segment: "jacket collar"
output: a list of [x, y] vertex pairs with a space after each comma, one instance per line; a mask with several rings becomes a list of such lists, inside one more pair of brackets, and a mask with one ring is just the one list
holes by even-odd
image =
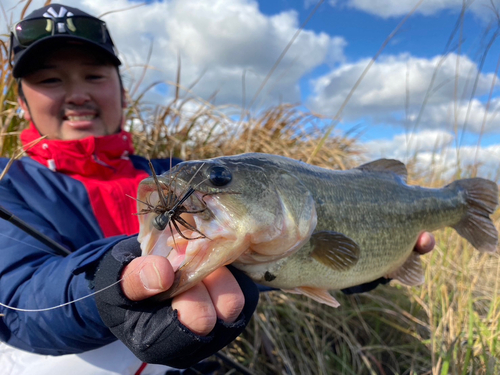
[[31, 122], [29, 128], [21, 132], [20, 138], [25, 151], [30, 157], [46, 166], [53, 171], [61, 172], [70, 175], [78, 175], [86, 177], [94, 177], [102, 179], [109, 179], [116, 175], [133, 174], [134, 168], [127, 155], [134, 153], [131, 134], [125, 131], [121, 131], [116, 134], [97, 137], [91, 136], [83, 139], [66, 141], [45, 139], [30, 148], [30, 143], [38, 139], [42, 136]]

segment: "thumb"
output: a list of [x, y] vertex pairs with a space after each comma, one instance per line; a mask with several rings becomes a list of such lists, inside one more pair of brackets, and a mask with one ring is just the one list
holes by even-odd
[[415, 249], [416, 252], [420, 254], [425, 254], [433, 250], [433, 249], [435, 245], [435, 241], [434, 237], [431, 233], [427, 232], [423, 232], [419, 237], [416, 244]]
[[139, 301], [153, 296], [170, 288], [174, 280], [174, 272], [170, 263], [167, 259], [161, 256], [153, 255], [136, 258], [125, 267], [122, 274], [122, 289], [125, 296], [132, 301]]

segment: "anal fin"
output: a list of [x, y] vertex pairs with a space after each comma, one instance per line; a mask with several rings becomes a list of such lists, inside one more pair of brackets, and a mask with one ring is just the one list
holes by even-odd
[[303, 286], [305, 287], [299, 287], [292, 289], [286, 290], [282, 290], [285, 292], [295, 294], [302, 294], [316, 301], [330, 306], [336, 308], [340, 306], [340, 303], [332, 296], [330, 294], [327, 290], [318, 288]]
[[417, 286], [423, 284], [425, 280], [424, 271], [420, 259], [420, 255], [413, 251], [410, 256], [401, 267], [387, 275], [388, 278], [392, 278], [397, 280], [401, 282], [402, 284], [410, 286]]

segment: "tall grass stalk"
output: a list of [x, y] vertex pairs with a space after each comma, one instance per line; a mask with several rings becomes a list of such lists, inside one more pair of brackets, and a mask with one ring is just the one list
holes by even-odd
[[[436, 249], [424, 258], [427, 281], [422, 287], [407, 288], [397, 284], [380, 287], [369, 293], [351, 296], [333, 292], [341, 305], [337, 310], [302, 297], [290, 295], [278, 291], [262, 294], [258, 308], [246, 332], [223, 351], [228, 355], [257, 374], [454, 374], [500, 374], [500, 297], [500, 263], [498, 254], [488, 255], [477, 253], [452, 230], [444, 230], [436, 234]], [[318, 114], [304, 110], [300, 105], [284, 104], [250, 113], [243, 108], [215, 105], [192, 94], [190, 87], [184, 87], [179, 78], [171, 84], [177, 95], [165, 105], [154, 105], [146, 101], [146, 94], [153, 86], [142, 88], [138, 81], [131, 82], [126, 127], [133, 133], [137, 154], [153, 157], [179, 156], [184, 159], [194, 159], [249, 152], [275, 153], [306, 161], [314, 154], [313, 163], [327, 168], [349, 169], [365, 158], [355, 133], [324, 137], [325, 125], [329, 120]], [[18, 134], [27, 124], [18, 114], [16, 85], [8, 65], [8, 33], [0, 36], [0, 155], [9, 157], [15, 155], [18, 145]], [[410, 184], [440, 187], [450, 182], [447, 175], [435, 169], [419, 169], [416, 152], [409, 160]], [[408, 129], [416, 130], [428, 98], [435, 90], [431, 83], [416, 122], [408, 125]], [[495, 213], [495, 226], [500, 227], [500, 212]], [[475, 175], [477, 170], [464, 170], [461, 175]], [[437, 147], [433, 159], [442, 158]], [[461, 133], [457, 130], [456, 139], [459, 145]], [[459, 20], [455, 30], [461, 29]], [[28, 0], [23, 11], [31, 4]]]

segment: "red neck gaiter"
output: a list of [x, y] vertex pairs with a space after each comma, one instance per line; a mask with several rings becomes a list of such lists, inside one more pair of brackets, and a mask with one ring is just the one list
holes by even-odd
[[138, 232], [139, 228], [137, 217], [133, 215], [137, 210], [135, 201], [126, 195], [136, 196], [139, 182], [149, 175], [144, 171], [135, 169], [128, 157], [134, 150], [130, 133], [123, 131], [113, 135], [98, 137], [89, 137], [79, 140], [62, 141], [44, 139], [29, 149], [30, 144], [42, 136], [31, 122], [29, 128], [22, 132], [20, 138], [26, 153], [33, 159], [46, 166], [53, 171], [65, 174], [83, 183], [88, 193], [93, 210], [105, 237], [124, 234], [133, 234]]

